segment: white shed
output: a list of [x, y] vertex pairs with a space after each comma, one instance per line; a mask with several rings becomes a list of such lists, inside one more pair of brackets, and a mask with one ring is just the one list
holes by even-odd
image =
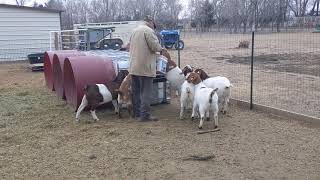
[[23, 60], [27, 59], [27, 55], [33, 53], [40, 53], [45, 51], [49, 49], [49, 32], [54, 31], [61, 30], [61, 10], [50, 9], [46, 8], [38, 8], [21, 6], [2, 4], [0, 4], [0, 61], [10, 61]]

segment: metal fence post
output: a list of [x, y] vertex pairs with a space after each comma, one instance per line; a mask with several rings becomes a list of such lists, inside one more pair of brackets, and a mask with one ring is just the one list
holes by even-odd
[[86, 51], [90, 51], [91, 50], [90, 39], [90, 29], [89, 29], [85, 32], [87, 33], [86, 36], [87, 41], [86, 44], [87, 48], [86, 46]]
[[52, 51], [52, 33], [51, 35], [52, 31], [49, 31], [49, 50]]
[[178, 50], [178, 66], [180, 69], [180, 47], [179, 40], [180, 42], [180, 37], [181, 33], [180, 35], [180, 30], [178, 30], [178, 34], [179, 32], [178, 36], [178, 40], [177, 44]]
[[252, 39], [251, 54], [251, 75], [250, 80], [251, 78], [250, 87], [250, 108], [252, 111], [253, 107], [253, 68], [254, 52], [254, 42], [255, 32], [253, 28], [252, 35]]

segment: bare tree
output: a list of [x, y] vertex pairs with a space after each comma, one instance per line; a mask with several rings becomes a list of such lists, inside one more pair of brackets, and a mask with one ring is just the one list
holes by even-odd
[[319, 16], [319, 8], [320, 0], [314, 0], [312, 9], [311, 10], [309, 14], [312, 16]]
[[289, 6], [292, 11], [296, 17], [306, 16], [304, 15], [306, 14], [309, 1], [310, 0], [290, 0], [289, 2]]
[[35, 1], [34, 0], [32, 7], [38, 7], [40, 5]]
[[16, 4], [19, 6], [24, 6], [26, 2], [30, 1], [28, 0], [16, 0]]

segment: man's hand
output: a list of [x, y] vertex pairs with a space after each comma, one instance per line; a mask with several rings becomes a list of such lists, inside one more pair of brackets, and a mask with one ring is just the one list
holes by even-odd
[[165, 54], [169, 53], [168, 52], [166, 48], [162, 48], [162, 50], [160, 52], [161, 55]]
[[161, 55], [165, 56], [168, 60], [172, 59], [170, 57], [169, 51], [168, 53], [167, 49], [163, 49], [161, 52]]

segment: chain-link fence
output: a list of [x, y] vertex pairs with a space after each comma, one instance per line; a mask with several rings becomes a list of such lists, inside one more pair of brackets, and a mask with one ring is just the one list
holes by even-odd
[[[307, 31], [274, 33], [256, 32], [254, 36], [253, 71], [253, 95], [252, 99], [254, 103], [320, 118], [320, 33], [313, 33], [308, 30]], [[212, 76], [220, 75], [229, 78], [233, 85], [232, 94], [232, 98], [245, 101], [250, 102], [251, 88], [251, 65], [252, 43], [252, 34], [232, 34], [228, 32], [213, 32], [203, 33], [186, 31], [182, 34], [182, 38], [185, 42], [185, 48], [181, 53], [181, 58], [182, 66], [190, 64], [196, 67], [202, 68]]]

